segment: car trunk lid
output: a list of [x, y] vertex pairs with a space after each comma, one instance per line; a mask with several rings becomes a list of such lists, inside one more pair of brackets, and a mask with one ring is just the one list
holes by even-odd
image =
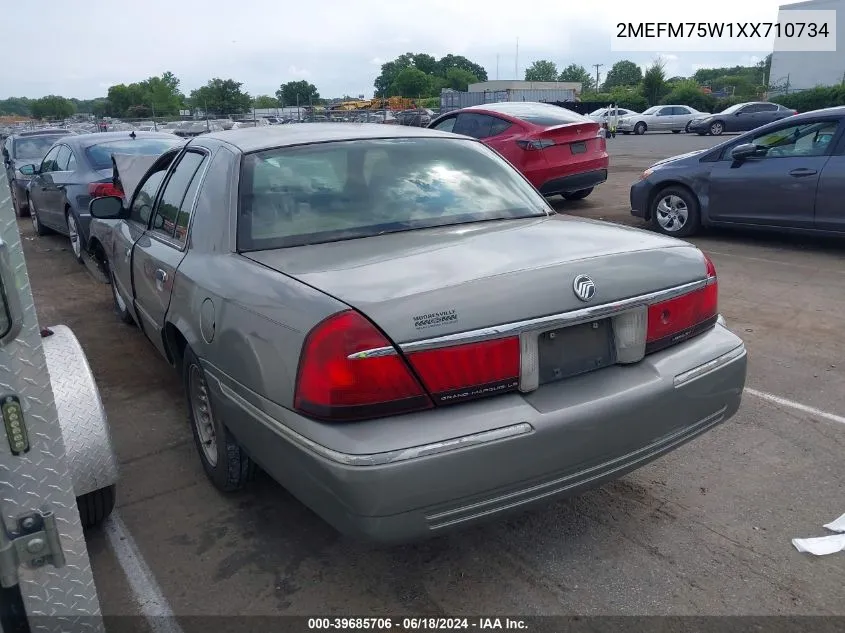
[[[705, 263], [699, 250], [684, 242], [627, 227], [560, 216], [457, 225], [314, 245], [245, 253], [246, 257], [329, 294], [368, 316], [397, 344], [562, 313], [637, 296], [706, 278]], [[588, 275], [595, 283], [596, 293], [587, 303], [574, 295], [574, 281], [578, 275]]]

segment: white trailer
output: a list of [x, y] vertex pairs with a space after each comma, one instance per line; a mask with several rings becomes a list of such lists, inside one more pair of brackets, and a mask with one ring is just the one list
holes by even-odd
[[113, 509], [118, 472], [102, 402], [84, 352], [71, 330], [61, 325], [42, 329], [38, 322], [16, 219], [5, 191], [0, 194], [0, 412], [4, 421], [0, 428], [0, 628], [2, 633], [102, 631], [103, 624], [83, 530], [104, 521]]

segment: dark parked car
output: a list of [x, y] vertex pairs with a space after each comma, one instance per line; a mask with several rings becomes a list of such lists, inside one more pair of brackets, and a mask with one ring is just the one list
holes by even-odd
[[750, 132], [713, 147], [660, 161], [645, 171], [630, 190], [632, 214], [650, 221], [655, 229], [666, 234], [681, 237], [691, 235], [701, 226], [767, 227], [776, 229], [845, 235], [845, 107], [836, 107], [797, 115]]
[[26, 198], [26, 190], [30, 177], [20, 172], [20, 167], [33, 163], [39, 163], [53, 144], [59, 139], [72, 134], [71, 130], [56, 128], [46, 128], [22, 132], [8, 136], [5, 141], [2, 152], [7, 181], [16, 215], [20, 217], [28, 215], [28, 208]]
[[205, 134], [161, 155], [143, 176], [115, 155], [115, 165], [125, 196], [94, 199], [89, 207], [97, 222], [114, 223], [103, 247], [118, 313], [124, 321], [137, 323], [162, 356], [182, 373], [198, 455], [211, 482], [229, 492], [245, 486], [256, 464], [341, 531], [380, 541], [403, 541], [431, 535], [567, 495], [623, 475], [731, 418], [740, 405], [747, 370], [744, 344], [719, 320], [717, 271], [706, 255], [690, 244], [627, 227], [556, 215], [543, 197], [499, 155], [477, 140], [418, 127], [317, 123]]
[[727, 132], [741, 132], [753, 130], [764, 125], [795, 115], [796, 111], [775, 103], [761, 102], [750, 102], [731, 106], [721, 112], [694, 119], [690, 122], [687, 131], [704, 135], [709, 134], [717, 136]]
[[20, 170], [24, 175], [32, 177], [26, 192], [28, 205], [34, 229], [39, 236], [52, 230], [70, 237], [73, 254], [81, 261], [87, 239], [90, 220], [88, 205], [92, 198], [116, 193], [112, 184], [112, 154], [158, 154], [175, 145], [185, 143], [178, 137], [168, 133], [138, 132], [96, 133], [64, 137], [50, 147], [43, 159], [36, 164], [22, 165]]

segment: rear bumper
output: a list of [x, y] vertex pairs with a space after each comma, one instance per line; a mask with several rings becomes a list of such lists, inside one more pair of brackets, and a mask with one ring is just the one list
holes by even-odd
[[554, 178], [545, 182], [538, 187], [541, 193], [546, 196], [549, 196], [562, 193], [569, 193], [591, 188], [603, 183], [607, 180], [607, 169], [598, 169], [585, 172]]
[[392, 450], [375, 453], [339, 452], [326, 434], [337, 433], [336, 447], [358, 434], [364, 446], [372, 446], [376, 430], [370, 423], [323, 425], [308, 421], [313, 428], [312, 438], [302, 433], [302, 419], [291, 411], [240, 394], [215, 368], [206, 367], [215, 408], [219, 407], [231, 431], [267, 472], [325, 520], [344, 533], [376, 542], [402, 542], [436, 535], [450, 529], [567, 496], [624, 475], [730, 418], [739, 408], [746, 375], [746, 352], [739, 339], [719, 324], [713, 330], [631, 366], [617, 366], [543, 387], [527, 395], [512, 394], [420, 414], [376, 421], [401, 428], [407, 423], [418, 429], [429, 418], [434, 425], [442, 415], [457, 428], [474, 417], [483, 418], [486, 430], [433, 444], [396, 443]]

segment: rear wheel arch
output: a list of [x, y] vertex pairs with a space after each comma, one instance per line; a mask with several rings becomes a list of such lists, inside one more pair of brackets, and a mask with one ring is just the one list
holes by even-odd
[[183, 333], [181, 329], [171, 321], [167, 321], [162, 332], [163, 341], [168, 360], [176, 369], [181, 369], [185, 351], [188, 345], [187, 337]]

